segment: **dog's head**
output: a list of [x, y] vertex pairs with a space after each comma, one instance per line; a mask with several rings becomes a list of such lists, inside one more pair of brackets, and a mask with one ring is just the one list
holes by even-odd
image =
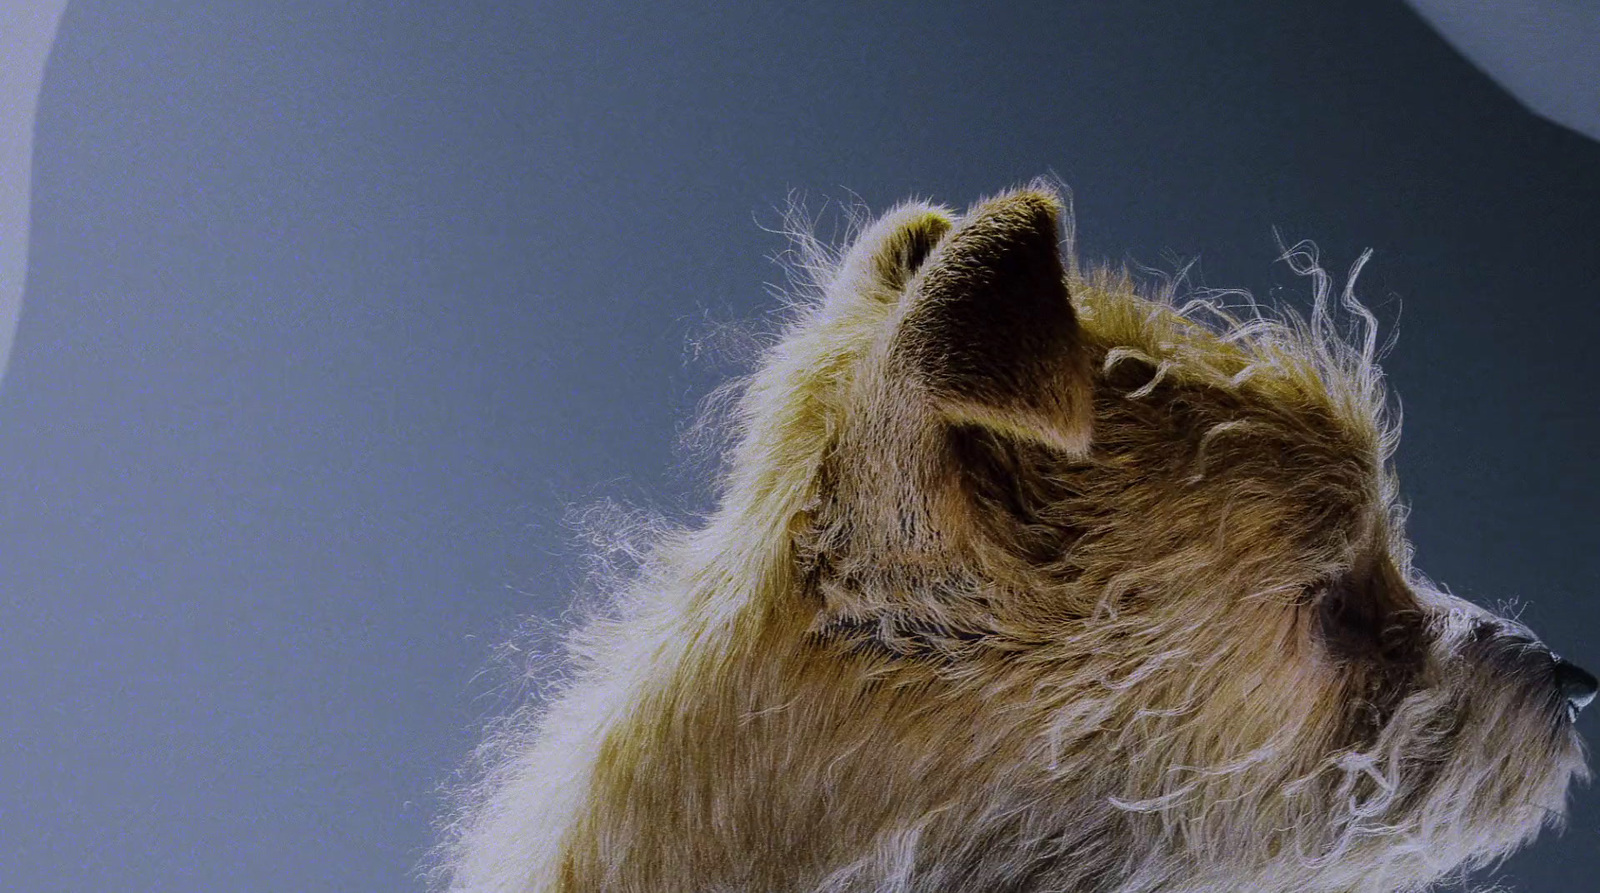
[[[1070, 860], [1072, 846], [1094, 847], [1104, 871], [1151, 872], [1272, 889], [1400, 889], [1507, 853], [1562, 816], [1568, 784], [1586, 771], [1573, 719], [1595, 691], [1594, 678], [1556, 657], [1526, 628], [1437, 589], [1412, 568], [1390, 460], [1396, 441], [1366, 310], [1319, 279], [1309, 317], [1138, 295], [1123, 276], [1081, 273], [1059, 247], [1060, 198], [1037, 185], [984, 201], [961, 216], [928, 204], [905, 205], [866, 228], [821, 281], [824, 297], [775, 349], [746, 399], [748, 432], [734, 460], [730, 489], [783, 497], [805, 623], [797, 654], [873, 680], [874, 690], [923, 699], [898, 747], [957, 751], [976, 782], [1023, 794], [1004, 809], [1029, 811], [1029, 847]], [[1362, 322], [1351, 342], [1334, 330], [1340, 312]], [[860, 752], [836, 759], [895, 760], [897, 754]]]

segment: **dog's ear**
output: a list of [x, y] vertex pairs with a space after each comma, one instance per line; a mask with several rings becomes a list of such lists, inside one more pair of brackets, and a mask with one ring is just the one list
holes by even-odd
[[846, 413], [822, 458], [804, 523], [795, 527], [797, 554], [833, 611], [862, 614], [918, 600], [928, 581], [947, 572], [949, 586], [978, 555], [1009, 562], [1011, 536], [991, 522], [983, 486], [990, 476], [1004, 494], [1017, 484], [997, 479], [1014, 471], [1003, 461], [974, 461], [969, 434], [997, 435], [1034, 456], [1046, 449], [1082, 455], [1090, 444], [1092, 371], [1067, 286], [1057, 231], [1063, 205], [1056, 193], [1029, 187], [980, 203], [956, 220], [909, 211], [871, 226], [848, 254], [842, 270], [849, 291], [830, 296], [831, 310], [857, 318], [864, 345], [847, 379]]
[[882, 304], [897, 304], [904, 296], [907, 286], [953, 225], [950, 211], [942, 207], [922, 202], [907, 202], [884, 214], [862, 232], [843, 259], [839, 274], [832, 288], [833, 298], [865, 299]]
[[979, 425], [1079, 454], [1087, 449], [1091, 433], [1091, 370], [1067, 286], [1059, 246], [1058, 223], [1063, 204], [1055, 193], [1036, 187], [1007, 193], [975, 206], [952, 232], [943, 235], [911, 282], [889, 345], [886, 372], [915, 382], [947, 421]]

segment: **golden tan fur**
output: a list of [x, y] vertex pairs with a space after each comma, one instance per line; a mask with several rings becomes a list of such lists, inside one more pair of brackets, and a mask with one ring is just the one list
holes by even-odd
[[[539, 708], [517, 712], [489, 737], [485, 775], [450, 828], [439, 883], [460, 891], [1012, 891], [1339, 893], [1420, 890], [1450, 871], [1503, 856], [1562, 815], [1568, 783], [1584, 774], [1582, 748], [1550, 683], [1547, 654], [1527, 630], [1438, 590], [1412, 569], [1389, 460], [1399, 435], [1388, 419], [1371, 318], [1349, 293], [1337, 297], [1304, 251], [1289, 258], [1317, 283], [1308, 319], [1139, 292], [1125, 276], [1083, 271], [1057, 248], [1060, 200], [1046, 183], [983, 201], [964, 215], [919, 202], [889, 211], [836, 256], [801, 234], [810, 279], [791, 324], [744, 386], [718, 509], [702, 529], [661, 535], [616, 603], [570, 639], [571, 678]], [[1334, 330], [1339, 317], [1355, 319], [1353, 342]]]

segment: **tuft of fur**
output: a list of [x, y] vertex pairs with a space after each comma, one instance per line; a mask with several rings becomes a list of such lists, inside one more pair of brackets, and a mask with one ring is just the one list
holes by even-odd
[[1229, 292], [1180, 299], [1177, 284], [1140, 288], [1126, 272], [1079, 268], [1061, 195], [1042, 181], [956, 211], [916, 200], [858, 226], [840, 250], [822, 243], [798, 220], [788, 321], [750, 376], [722, 393], [733, 401], [716, 512], [697, 530], [615, 513], [598, 523], [624, 560], [604, 600], [566, 640], [562, 675], [489, 729], [440, 850], [435, 886], [474, 893], [610, 891], [1079, 891], [1083, 893], [1388, 893], [1423, 890], [1448, 875], [1503, 857], [1563, 816], [1569, 783], [1587, 777], [1583, 748], [1553, 682], [1553, 659], [1527, 628], [1447, 594], [1413, 569], [1391, 459], [1400, 431], [1384, 388], [1374, 319], [1352, 293], [1364, 254], [1339, 293], [1304, 242], [1284, 258], [1314, 285], [1309, 315], [1269, 309]]

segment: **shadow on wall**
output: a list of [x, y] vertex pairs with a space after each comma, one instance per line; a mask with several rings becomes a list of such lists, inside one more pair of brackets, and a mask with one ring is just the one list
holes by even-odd
[[28, 2], [0, 5], [0, 91], [0, 377], [4, 374], [19, 319], [25, 283], [30, 209], [30, 179], [34, 121], [45, 65], [67, 0], [32, 0]]
[[1465, 4], [1452, 0], [1406, 0], [1407, 4], [1464, 56], [1535, 114], [1600, 141], [1600, 0], [1503, 0]]

